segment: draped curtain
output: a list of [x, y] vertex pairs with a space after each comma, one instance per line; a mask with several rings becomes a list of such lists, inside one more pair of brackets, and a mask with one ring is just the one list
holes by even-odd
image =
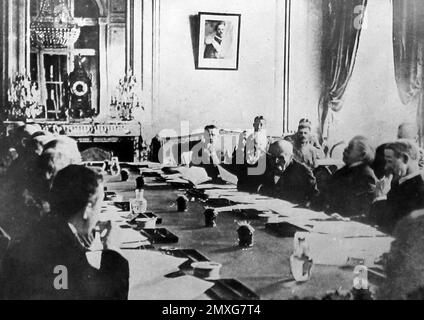
[[424, 105], [423, 92], [423, 57], [424, 35], [424, 0], [393, 0], [393, 41], [395, 72], [396, 81], [400, 98], [403, 104], [416, 108], [418, 125], [420, 129], [420, 137], [422, 142], [423, 129], [424, 123], [423, 114]]
[[320, 101], [319, 110], [321, 134], [323, 139], [328, 138], [332, 112], [338, 112], [342, 109], [343, 103], [343, 97], [354, 69], [362, 26], [362, 19], [364, 15], [367, 3], [367, 0], [323, 0], [324, 25], [323, 32], [323, 42], [322, 46], [323, 50], [322, 68], [323, 78], [323, 90]]

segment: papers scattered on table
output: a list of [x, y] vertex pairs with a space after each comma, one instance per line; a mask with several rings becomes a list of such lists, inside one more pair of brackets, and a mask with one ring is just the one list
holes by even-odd
[[222, 180], [235, 186], [237, 186], [238, 182], [238, 180], [237, 176], [231, 173], [222, 167], [223, 166], [218, 165], [218, 169], [219, 171], [220, 177]]
[[120, 253], [128, 260], [130, 268], [130, 290], [142, 286], [146, 286], [150, 284], [154, 284], [162, 280], [164, 276], [179, 270], [178, 267], [188, 260], [186, 259], [173, 257], [159, 252], [147, 250], [127, 250]]
[[193, 300], [200, 296], [209, 289], [214, 286], [214, 283], [205, 281], [191, 276], [183, 276], [177, 278], [165, 279], [157, 283], [146, 286], [140, 286], [134, 289], [128, 300]]
[[166, 180], [170, 180], [177, 179], [181, 178], [181, 174], [177, 173], [175, 174], [168, 174], [170, 175], [163, 174], [160, 176]]
[[138, 251], [123, 251], [122, 255], [128, 260], [130, 268], [130, 279], [129, 300], [183, 300], [194, 299], [201, 295], [207, 290], [213, 286], [213, 283], [205, 281], [190, 276], [168, 279], [163, 277], [169, 274], [178, 271], [178, 267], [188, 259], [176, 258], [159, 252], [144, 250]]
[[351, 221], [347, 222], [343, 221], [315, 221], [310, 219], [306, 217], [287, 217], [289, 218], [279, 217], [277, 222], [286, 222], [301, 228], [310, 232], [322, 234], [326, 234], [343, 238], [362, 238], [383, 237], [387, 235], [370, 226], [357, 222]]
[[140, 241], [130, 242], [126, 242], [121, 244], [120, 249], [125, 250], [137, 249], [143, 246], [146, 246], [151, 244], [149, 240], [148, 242], [147, 240], [145, 241]]
[[[208, 192], [213, 193], [222, 194], [222, 192], [228, 192], [228, 190], [232, 190], [236, 191], [236, 186], [231, 184], [204, 184], [196, 186], [196, 189], [200, 190], [206, 190], [204, 193]], [[208, 190], [205, 189], [210, 189], [212, 190]]]
[[363, 259], [366, 266], [373, 267], [376, 260], [383, 254], [390, 251], [391, 244], [394, 239], [390, 237], [357, 238], [342, 238], [334, 236], [312, 233], [302, 233], [309, 244], [311, 257], [313, 258], [315, 264], [324, 265], [345, 266], [349, 258], [359, 259]]
[[189, 168], [185, 168], [181, 170], [181, 178], [190, 182], [194, 185], [199, 185], [203, 183], [205, 183], [211, 180], [211, 179], [208, 175], [205, 169], [200, 167], [193, 167]]
[[122, 229], [121, 227], [120, 229], [120, 233], [119, 237], [121, 240], [122, 244], [129, 243], [140, 242], [144, 242], [148, 240], [148, 238], [144, 236], [138, 231], [128, 228]]
[[340, 221], [323, 221], [317, 222], [315, 221], [311, 223], [308, 223], [312, 225], [311, 231], [315, 233], [329, 234], [334, 235], [345, 238], [364, 237], [382, 237], [386, 235], [372, 227], [368, 225], [353, 221], [348, 222]]
[[237, 204], [237, 205], [221, 207], [214, 209], [218, 212], [229, 212], [238, 210], [249, 209], [255, 209], [259, 211], [268, 211], [265, 206], [258, 204]]

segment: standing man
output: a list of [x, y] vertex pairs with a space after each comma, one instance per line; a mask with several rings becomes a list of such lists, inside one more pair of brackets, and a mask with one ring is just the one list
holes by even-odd
[[[239, 166], [238, 175], [238, 188], [240, 191], [253, 192], [258, 188], [257, 182], [258, 176], [263, 175], [266, 168], [266, 156], [269, 146], [269, 142], [266, 131], [266, 119], [262, 116], [256, 116], [253, 124], [254, 132], [246, 140], [244, 147], [243, 145], [242, 158], [239, 153], [236, 159], [237, 160], [243, 159], [243, 163], [237, 163]], [[263, 168], [261, 168], [261, 161], [263, 161]], [[252, 171], [253, 175], [248, 175]]]
[[285, 139], [293, 144], [294, 148], [294, 156], [296, 160], [306, 165], [313, 170], [317, 167], [317, 160], [324, 157], [324, 153], [317, 139], [312, 133], [312, 123], [307, 119], [302, 119], [299, 123], [298, 130], [296, 134], [286, 137]]

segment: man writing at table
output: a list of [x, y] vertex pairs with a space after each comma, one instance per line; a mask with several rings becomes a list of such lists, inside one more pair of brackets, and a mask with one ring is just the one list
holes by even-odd
[[51, 202], [52, 216], [45, 217], [35, 226], [22, 241], [11, 248], [6, 256], [3, 265], [3, 283], [1, 287], [5, 299], [42, 300], [46, 299], [55, 300], [83, 300], [102, 299], [106, 300], [127, 299], [128, 295], [129, 268], [127, 260], [115, 251], [112, 250], [118, 242], [113, 228], [107, 229], [108, 233], [101, 235], [104, 248], [101, 254], [101, 260], [99, 268], [92, 266], [88, 261], [87, 254], [94, 239], [94, 230], [97, 224], [104, 195], [103, 179], [101, 175], [83, 166], [72, 165], [59, 172], [55, 178], [51, 192]]
[[294, 159], [293, 150], [293, 145], [287, 141], [281, 140], [275, 142], [270, 146], [268, 155], [266, 171], [262, 179], [262, 185], [259, 186], [259, 192], [265, 195], [286, 200], [295, 203], [308, 206], [313, 199], [318, 195], [316, 180], [311, 170], [305, 165]]

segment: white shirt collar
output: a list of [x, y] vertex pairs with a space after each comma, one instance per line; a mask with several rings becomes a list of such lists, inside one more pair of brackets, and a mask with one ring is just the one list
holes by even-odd
[[68, 225], [74, 235], [78, 237], [78, 233], [76, 228], [70, 223], [68, 223]]
[[422, 172], [420, 171], [413, 173], [401, 178], [400, 180], [399, 178], [399, 185], [404, 183], [405, 182], [418, 176], [422, 174]]
[[68, 225], [71, 231], [74, 235], [78, 241], [82, 246], [82, 247], [86, 248], [86, 246], [85, 246], [83, 241], [81, 239], [75, 226], [70, 223], [68, 223]]

